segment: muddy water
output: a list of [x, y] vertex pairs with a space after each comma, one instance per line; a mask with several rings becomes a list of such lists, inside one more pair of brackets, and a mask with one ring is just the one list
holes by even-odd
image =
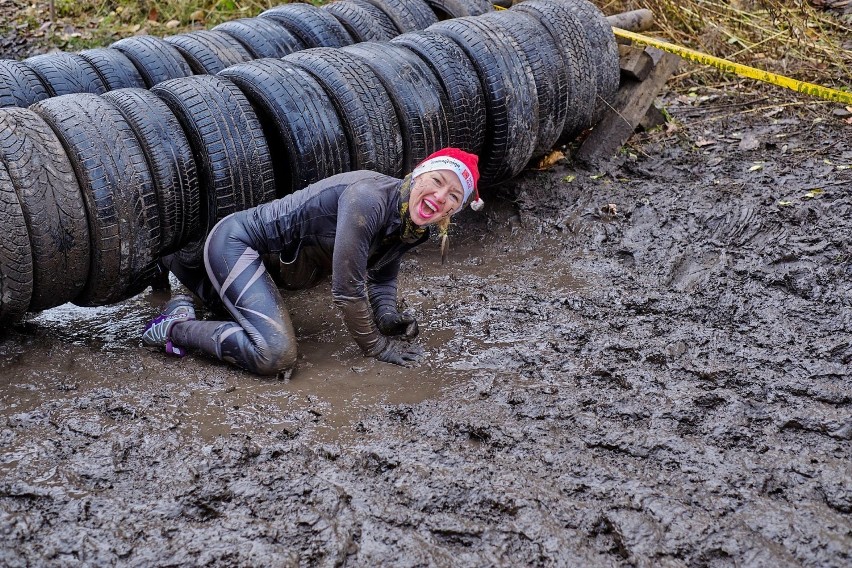
[[488, 196], [485, 215], [464, 215], [453, 230], [450, 264], [440, 267], [436, 243], [408, 257], [402, 269], [401, 298], [417, 312], [428, 357], [418, 369], [400, 369], [362, 358], [346, 336], [325, 286], [288, 297], [300, 339], [299, 369], [288, 382], [260, 379], [195, 355], [176, 361], [140, 348], [137, 330], [166, 299], [150, 293], [99, 311], [59, 308], [5, 332], [0, 348], [0, 560], [4, 565], [549, 566], [848, 566], [852, 560], [852, 242], [850, 238], [852, 163], [847, 127], [821, 105], [779, 106], [762, 99], [752, 112], [747, 100], [716, 95], [667, 101], [681, 129], [647, 136], [604, 169], [588, 171], [562, 164], [550, 172], [529, 172]]

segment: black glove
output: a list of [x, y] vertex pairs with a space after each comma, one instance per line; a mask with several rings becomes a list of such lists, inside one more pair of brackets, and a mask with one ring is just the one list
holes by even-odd
[[383, 314], [378, 320], [377, 324], [379, 329], [384, 335], [391, 336], [403, 336], [409, 340], [413, 339], [418, 335], [419, 331], [418, 325], [413, 313], [406, 311], [404, 312], [392, 312]]
[[422, 346], [394, 339], [387, 339], [387, 345], [374, 357], [383, 362], [390, 363], [406, 367], [412, 366], [419, 361], [422, 356], [424, 351]]

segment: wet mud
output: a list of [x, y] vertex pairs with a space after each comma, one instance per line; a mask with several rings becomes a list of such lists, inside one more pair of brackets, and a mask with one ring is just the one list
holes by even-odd
[[288, 296], [300, 341], [299, 370], [286, 382], [254, 377], [194, 354], [178, 361], [142, 349], [138, 331], [167, 298], [149, 291], [123, 304], [102, 308], [57, 308], [3, 332], [0, 359], [0, 565], [363, 566], [848, 566], [852, 561], [852, 309], [852, 155], [847, 126], [825, 106], [711, 93], [711, 97], [669, 97], [665, 104], [680, 126], [637, 139], [607, 168], [586, 171], [564, 162], [548, 172], [527, 172], [487, 196], [486, 214], [464, 213], [452, 229], [450, 262], [442, 268], [436, 242], [405, 259], [399, 295], [417, 312], [428, 357], [420, 367], [406, 370], [363, 358], [346, 334], [325, 286]]

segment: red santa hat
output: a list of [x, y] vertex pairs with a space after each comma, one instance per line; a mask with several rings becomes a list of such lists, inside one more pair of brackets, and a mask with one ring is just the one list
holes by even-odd
[[467, 202], [470, 197], [475, 196], [470, 205], [474, 211], [482, 210], [484, 203], [478, 194], [477, 183], [479, 178], [478, 163], [478, 158], [475, 154], [469, 153], [457, 148], [448, 147], [431, 154], [415, 167], [412, 173], [412, 179], [428, 172], [443, 169], [453, 171], [460, 181], [464, 194], [463, 202]]

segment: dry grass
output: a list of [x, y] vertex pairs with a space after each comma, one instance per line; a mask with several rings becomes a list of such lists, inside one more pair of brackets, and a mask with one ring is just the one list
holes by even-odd
[[[852, 89], [852, 25], [834, 13], [815, 7], [809, 1], [797, 0], [600, 0], [595, 2], [607, 15], [638, 8], [649, 8], [655, 14], [655, 27], [648, 34], [713, 55], [795, 78], [845, 90]], [[729, 81], [731, 77], [706, 67], [691, 64], [675, 82], [681, 85], [716, 85]]]
[[284, 0], [55, 0], [56, 20], [51, 24], [48, 0], [39, 0], [29, 5], [23, 0], [11, 0], [21, 6], [7, 22], [0, 21], [0, 34], [13, 25], [21, 33], [28, 35], [47, 49], [51, 47], [69, 51], [106, 45], [118, 39], [136, 34], [147, 34], [164, 36], [197, 29], [207, 29], [219, 23], [239, 18], [255, 16], [264, 10], [284, 2]]

